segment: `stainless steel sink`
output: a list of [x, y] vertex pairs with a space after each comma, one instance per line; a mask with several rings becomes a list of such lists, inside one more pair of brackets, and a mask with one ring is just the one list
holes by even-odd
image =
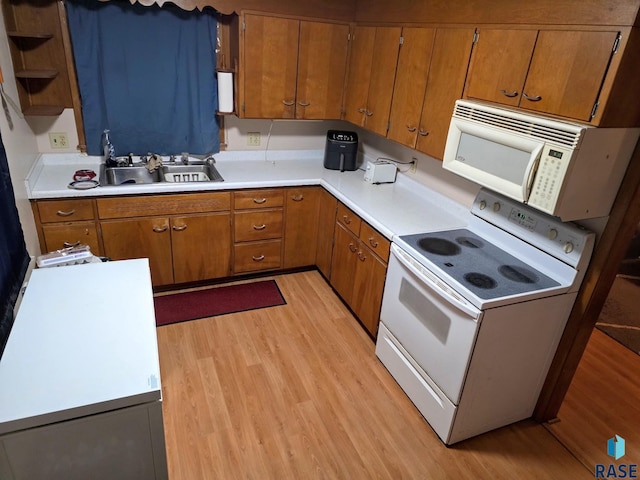
[[151, 172], [147, 170], [146, 166], [142, 165], [138, 165], [119, 167], [106, 167], [103, 163], [100, 170], [99, 182], [101, 186], [115, 186], [131, 184], [147, 184], [161, 182], [163, 179], [160, 171], [158, 170]]
[[224, 180], [211, 161], [197, 161], [186, 165], [173, 163], [163, 165], [153, 172], [149, 172], [144, 164], [134, 164], [129, 166], [113, 167], [108, 167], [104, 164], [101, 165], [100, 171], [99, 182], [101, 186], [112, 186], [150, 184], [163, 182], [176, 183], [211, 182], [221, 182]]
[[163, 165], [161, 170], [165, 181], [174, 183], [183, 182], [221, 182], [224, 180], [213, 164], [208, 162], [204, 162], [200, 163], [194, 163], [186, 165]]

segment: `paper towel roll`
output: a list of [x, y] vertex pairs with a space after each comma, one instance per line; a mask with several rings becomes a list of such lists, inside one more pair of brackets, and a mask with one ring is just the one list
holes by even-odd
[[218, 111], [224, 113], [232, 113], [234, 109], [233, 79], [233, 73], [229, 72], [217, 72], [218, 88], [218, 100], [219, 104]]

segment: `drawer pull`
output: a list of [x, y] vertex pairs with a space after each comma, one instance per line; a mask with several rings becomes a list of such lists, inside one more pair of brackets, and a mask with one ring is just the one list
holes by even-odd
[[175, 231], [182, 231], [186, 230], [187, 226], [185, 223], [184, 225], [178, 226], [174, 226], [171, 228]]
[[501, 92], [504, 96], [511, 98], [517, 97], [518, 93], [517, 91], [509, 92], [508, 92], [504, 89], [502, 89]]
[[358, 250], [357, 249], [356, 247], [353, 243], [349, 243], [348, 247], [351, 252], [354, 253]]
[[264, 260], [265, 259], [265, 255], [260, 255], [259, 257], [253, 256], [252, 255], [252, 260], [255, 262], [260, 262]]
[[308, 102], [298, 102], [298, 106], [299, 105], [303, 107], [306, 107], [310, 105], [310, 103]]
[[295, 101], [290, 101], [282, 100], [282, 103], [286, 106], [291, 106], [295, 105]]
[[262, 204], [266, 202], [266, 197], [265, 199], [264, 197], [260, 199], [254, 198], [253, 201], [256, 204]]
[[153, 227], [153, 232], [157, 233], [161, 233], [166, 231], [168, 230], [168, 226], [164, 225], [166, 226], [160, 227]]
[[70, 243], [65, 241], [64, 243], [63, 241], [63, 246], [66, 248], [70, 248], [75, 247], [79, 245], [80, 245], [80, 241], [76, 241], [75, 243]]
[[406, 127], [410, 133], [412, 133], [416, 131], [417, 129], [416, 127], [412, 127], [409, 125], [406, 126]]
[[364, 262], [366, 259], [366, 255], [364, 255], [362, 251], [358, 251], [357, 255], [359, 259], [359, 260]]
[[63, 211], [59, 210], [55, 213], [59, 216], [67, 217], [72, 215], [75, 213], [75, 209], [73, 209], [69, 211]]
[[302, 194], [298, 194], [300, 195], [295, 195], [291, 197], [293, 201], [294, 201], [298, 202], [303, 200], [304, 199], [304, 195]]
[[263, 225], [253, 225], [253, 229], [256, 230], [264, 230], [266, 228], [266, 224], [261, 224]]
[[370, 237], [368, 240], [370, 244], [373, 248], [377, 248], [379, 244], [374, 238], [375, 237]]
[[543, 98], [539, 95], [533, 96], [529, 96], [525, 93], [523, 91], [523, 97], [528, 100], [534, 102], [540, 101]]
[[343, 218], [344, 223], [348, 225], [349, 224], [351, 223], [351, 220], [345, 213], [342, 218]]
[[420, 136], [427, 136], [429, 135], [429, 131], [423, 130], [419, 130], [418, 132]]

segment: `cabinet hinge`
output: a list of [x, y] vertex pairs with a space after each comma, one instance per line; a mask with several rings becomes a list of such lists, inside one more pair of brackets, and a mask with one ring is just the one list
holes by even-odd
[[348, 32], [347, 36], [347, 40], [350, 41], [352, 40], [352, 36], [351, 32]]
[[242, 25], [242, 31], [244, 32], [246, 29], [246, 22], [247, 21], [243, 20]]
[[404, 42], [404, 38], [402, 35], [399, 39], [399, 45], [402, 46]]
[[472, 44], [476, 45], [479, 39], [479, 32], [476, 30], [474, 33], [473, 39], [472, 40]]
[[243, 103], [241, 107], [242, 109], [243, 114], [245, 111], [245, 104]]
[[613, 45], [612, 52], [614, 54], [616, 54], [620, 45], [622, 39], [622, 35], [623, 34], [619, 33], [615, 40]]
[[594, 118], [597, 112], [599, 106], [599, 102], [596, 102], [593, 107], [591, 114], [591, 118]]

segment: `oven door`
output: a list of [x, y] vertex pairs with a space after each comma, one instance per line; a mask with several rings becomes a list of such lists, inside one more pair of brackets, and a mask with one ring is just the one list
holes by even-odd
[[458, 405], [467, 368], [479, 326], [482, 312], [454, 291], [403, 250], [393, 243], [390, 258], [381, 312], [381, 321], [416, 362], [445, 394], [453, 404]]

